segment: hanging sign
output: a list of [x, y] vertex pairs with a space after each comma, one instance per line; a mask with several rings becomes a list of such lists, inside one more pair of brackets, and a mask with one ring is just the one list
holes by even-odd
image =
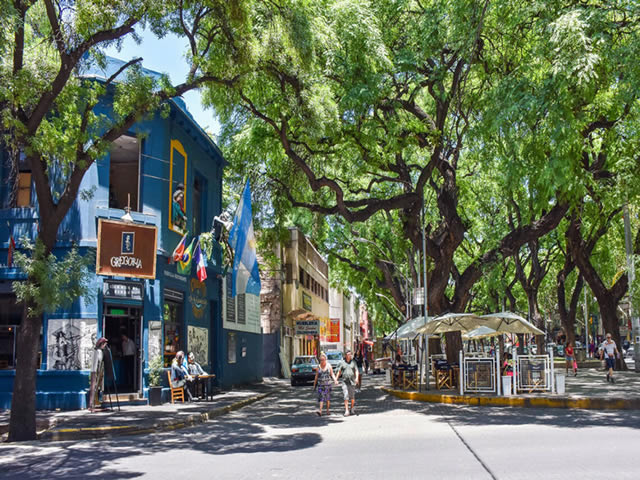
[[100, 275], [110, 275], [135, 278], [155, 278], [156, 260], [157, 230], [156, 226], [142, 225], [103, 219], [99, 219], [98, 226], [98, 235], [96, 265], [96, 273]]
[[295, 326], [295, 335], [319, 335], [319, 319], [308, 319], [306, 320], [300, 320], [296, 321]]

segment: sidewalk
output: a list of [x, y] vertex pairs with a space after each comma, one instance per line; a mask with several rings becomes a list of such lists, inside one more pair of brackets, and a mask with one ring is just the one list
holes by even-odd
[[[122, 406], [119, 412], [114, 404], [114, 411], [110, 411], [91, 413], [86, 410], [64, 411], [38, 411], [37, 416], [38, 438], [42, 441], [54, 441], [88, 439], [93, 439], [117, 435], [134, 435], [181, 428], [205, 422], [219, 416], [238, 409], [267, 397], [286, 385], [282, 379], [265, 379], [263, 383], [244, 386], [215, 396], [212, 401], [204, 401], [189, 403], [164, 404], [160, 406]], [[0, 411], [0, 440], [6, 440], [10, 411]]]
[[[616, 384], [611, 384], [606, 381], [606, 371], [591, 368], [580, 370], [577, 377], [570, 375], [566, 377], [565, 388], [565, 394], [537, 393], [500, 396], [481, 394], [470, 394], [460, 395], [459, 391], [447, 390], [438, 391], [432, 387], [429, 391], [415, 392], [396, 390], [382, 386], [382, 390], [399, 398], [426, 402], [460, 404], [483, 406], [498, 406], [558, 408], [603, 409], [640, 409], [640, 373], [636, 373], [632, 370], [615, 372]], [[564, 369], [554, 372], [564, 374]]]

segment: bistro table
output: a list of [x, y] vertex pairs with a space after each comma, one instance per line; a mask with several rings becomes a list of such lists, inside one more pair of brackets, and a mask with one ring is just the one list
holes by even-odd
[[202, 387], [203, 396], [201, 397], [205, 400], [211, 400], [212, 396], [211, 380], [217, 376], [214, 374], [204, 374], [195, 376], [196, 385], [200, 384]]

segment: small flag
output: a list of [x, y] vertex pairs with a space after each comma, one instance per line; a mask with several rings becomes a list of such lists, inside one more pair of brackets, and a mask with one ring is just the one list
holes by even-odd
[[185, 250], [187, 233], [182, 238], [178, 245], [176, 247], [172, 255], [173, 262], [177, 262], [181, 260]]
[[206, 269], [207, 265], [206, 259], [202, 252], [200, 246], [199, 241], [195, 249], [194, 256], [194, 260], [196, 263], [196, 269], [198, 278], [200, 282], [204, 282], [207, 277]]
[[195, 239], [193, 239], [189, 246], [185, 249], [181, 260], [178, 261], [177, 266], [177, 270], [179, 274], [185, 275], [189, 275], [191, 270], [191, 266], [193, 246]]
[[229, 235], [229, 242], [234, 251], [234, 256], [232, 274], [232, 296], [247, 293], [255, 295], [260, 295], [261, 288], [258, 263], [256, 253], [256, 242], [253, 228], [250, 183], [248, 179], [247, 181], [234, 220], [232, 228]]
[[12, 268], [13, 253], [15, 249], [16, 246], [15, 241], [13, 235], [10, 235], [8, 252], [7, 259], [7, 264], [8, 268]]

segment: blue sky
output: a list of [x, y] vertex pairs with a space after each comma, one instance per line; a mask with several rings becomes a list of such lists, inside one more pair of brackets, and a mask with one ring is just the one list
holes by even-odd
[[[182, 82], [186, 77], [188, 70], [184, 55], [187, 48], [187, 40], [173, 35], [168, 35], [161, 39], [146, 31], [141, 31], [142, 43], [138, 45], [131, 37], [127, 36], [119, 52], [115, 47], [110, 47], [105, 50], [107, 55], [126, 61], [138, 57], [143, 57], [143, 66], [149, 69], [168, 74], [174, 84]], [[200, 92], [196, 91], [189, 91], [184, 97], [188, 109], [202, 128], [218, 136], [220, 127], [213, 110], [202, 107]]]

